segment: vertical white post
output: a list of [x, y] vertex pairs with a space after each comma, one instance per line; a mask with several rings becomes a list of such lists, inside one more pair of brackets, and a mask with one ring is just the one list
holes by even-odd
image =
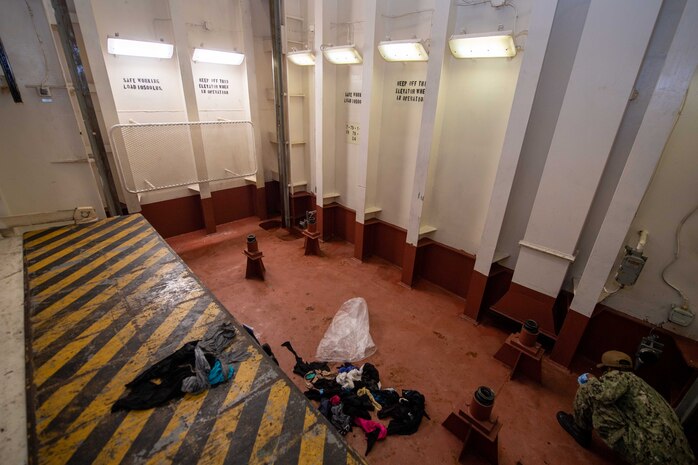
[[247, 83], [249, 98], [250, 118], [254, 126], [254, 134], [253, 134], [256, 150], [255, 157], [257, 165], [256, 184], [257, 188], [264, 188], [264, 175], [261, 134], [260, 130], [261, 126], [261, 122], [259, 116], [259, 94], [257, 86], [254, 41], [252, 26], [252, 18], [250, 6], [250, 0], [239, 0], [241, 15], [240, 21], [233, 26], [236, 28], [242, 27]]
[[376, 20], [379, 15], [377, 0], [365, 0], [364, 5], [364, 37], [362, 79], [362, 102], [360, 110], [359, 123], [361, 134], [359, 142], [359, 156], [356, 162], [358, 175], [357, 184], [357, 197], [356, 222], [364, 224], [365, 216], [367, 192], [367, 184], [369, 165], [369, 153], [373, 144], [370, 138], [376, 139], [375, 130], [370, 127], [373, 105], [372, 97], [374, 84], [381, 86], [382, 82], [374, 82], [374, 73], [375, 61], [380, 59], [377, 55], [375, 35], [376, 29]]
[[316, 53], [315, 86], [315, 122], [316, 128], [315, 132], [316, 179], [322, 184], [318, 184], [317, 204], [323, 207], [326, 196], [336, 193], [335, 147], [337, 109], [336, 84], [337, 66], [328, 64], [324, 59], [322, 52], [322, 45], [329, 40], [332, 29], [332, 22], [337, 20], [337, 0], [316, 0], [315, 5], [315, 48]]
[[[196, 84], [194, 79], [187, 32], [186, 19], [184, 15], [184, 0], [170, 0], [169, 4], [176, 49], [180, 70], [188, 120], [195, 121], [200, 120], [196, 91]], [[207, 179], [208, 175], [205, 154], [202, 132], [200, 127], [192, 126], [190, 131], [197, 175], [198, 179]], [[212, 197], [208, 181], [199, 183], [201, 200]]]
[[437, 122], [442, 116], [445, 96], [440, 91], [444, 69], [445, 58], [448, 53], [447, 39], [453, 30], [456, 15], [454, 2], [447, 0], [436, 0], [432, 22], [429, 58], [427, 65], [426, 87], [421, 117], [417, 155], [410, 204], [410, 214], [408, 222], [407, 243], [416, 246], [419, 238], [419, 232], [431, 155], [437, 150], [439, 134], [434, 134], [439, 126]]
[[550, 148], [513, 277], [513, 282], [553, 298], [558, 294], [570, 263], [574, 256], [577, 243], [603, 172], [654, 27], [661, 4], [661, 0], [650, 0], [640, 3], [630, 0], [619, 0], [612, 2], [592, 0]]
[[571, 306], [575, 311], [587, 316], [591, 316], [616, 257], [648, 186], [679, 113], [692, 78], [698, 64], [698, 27], [698, 2], [689, 0], [686, 5], [654, 92], [651, 98], [615, 192], [585, 268]]
[[321, 49], [323, 41], [324, 29], [324, 2], [321, 0], [316, 0], [313, 2], [314, 32], [314, 43], [309, 45], [315, 50], [316, 60], [313, 72], [314, 82], [313, 103], [312, 101], [313, 115], [311, 123], [314, 126], [313, 137], [310, 148], [311, 154], [314, 158], [314, 173], [315, 177], [314, 181], [316, 200], [316, 204], [322, 207], [325, 192], [324, 175], [324, 121], [326, 116], [329, 116], [329, 112], [325, 113], [325, 109], [323, 104], [325, 95], [324, 88], [324, 77], [325, 65]]
[[557, 6], [558, 0], [537, 0], [533, 6], [528, 36], [506, 131], [499, 163], [480, 244], [476, 256], [475, 270], [484, 275], [488, 275], [493, 261], [516, 171], [528, 124], [535, 95], [539, 80]]
[[[86, 53], [98, 98], [102, 117], [107, 133], [103, 135], [106, 142], [109, 129], [120, 122], [105, 62], [102, 45], [106, 38], [101, 36], [98, 31], [94, 12], [91, 0], [75, 0], [75, 9], [86, 49]], [[137, 195], [128, 192], [120, 185], [120, 190], [129, 213], [141, 212], [141, 208]], [[125, 177], [130, 177], [133, 186], [132, 174], [128, 169], [128, 164], [124, 164], [124, 172], [120, 174]], [[116, 157], [116, 147], [110, 147], [112, 157]], [[117, 172], [116, 166], [113, 166], [114, 172]], [[119, 182], [123, 182], [120, 176], [118, 176]]]

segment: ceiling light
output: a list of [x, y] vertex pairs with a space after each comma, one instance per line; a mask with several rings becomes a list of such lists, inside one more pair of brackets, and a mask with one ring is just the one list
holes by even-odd
[[308, 50], [301, 51], [293, 51], [288, 53], [287, 56], [290, 61], [297, 65], [304, 66], [310, 66], [315, 64], [315, 57], [314, 53]]
[[334, 64], [358, 64], [362, 63], [362, 58], [360, 54], [356, 49], [354, 45], [347, 45], [345, 46], [341, 46], [327, 47], [323, 49], [323, 54], [327, 60]]
[[141, 57], [160, 58], [171, 58], [173, 54], [174, 45], [161, 42], [149, 42], [108, 37], [107, 42], [109, 54]]
[[239, 65], [243, 62], [244, 54], [237, 52], [229, 52], [206, 49], [199, 48], [195, 48], [193, 53], [192, 60], [195, 62], [200, 62], [233, 65]]
[[413, 40], [408, 40], [384, 41], [379, 43], [378, 48], [381, 55], [386, 61], [393, 62], [420, 61], [428, 61], [428, 55], [421, 41]]
[[449, 47], [454, 57], [459, 58], [479, 58], [502, 57], [514, 57], [517, 52], [511, 31], [499, 31], [487, 33], [473, 34], [453, 35], [449, 40]]

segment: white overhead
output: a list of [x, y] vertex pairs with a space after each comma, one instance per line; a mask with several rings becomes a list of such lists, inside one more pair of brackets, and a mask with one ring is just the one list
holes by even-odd
[[199, 48], [195, 48], [191, 59], [195, 62], [199, 62], [232, 65], [240, 65], [244, 59], [244, 54], [237, 52], [229, 52]]
[[340, 46], [326, 47], [323, 51], [325, 58], [333, 64], [359, 64], [363, 61], [361, 55], [353, 45], [349, 45], [345, 46]]
[[386, 41], [379, 42], [378, 49], [381, 55], [386, 61], [393, 62], [427, 61], [429, 57], [421, 41], [413, 40], [408, 40]]
[[302, 66], [310, 66], [315, 65], [315, 57], [314, 53], [308, 50], [301, 51], [295, 51], [287, 53], [287, 58], [292, 62], [297, 65]]
[[156, 58], [169, 59], [173, 57], [174, 45], [162, 42], [153, 42], [133, 40], [124, 39], [112, 37], [108, 37], [107, 42], [108, 53], [115, 55], [122, 55], [140, 57]]
[[487, 33], [471, 34], [453, 35], [449, 40], [449, 47], [454, 57], [459, 58], [487, 58], [510, 57], [515, 56], [517, 52], [511, 31], [499, 31]]

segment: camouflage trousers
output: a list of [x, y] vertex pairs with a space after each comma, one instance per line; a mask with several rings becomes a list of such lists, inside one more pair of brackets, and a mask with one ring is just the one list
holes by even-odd
[[598, 401], [594, 391], [600, 387], [596, 382], [579, 386], [574, 403], [574, 418], [578, 426], [585, 430], [595, 430], [605, 443], [629, 463], [635, 465], [691, 465], [695, 463], [693, 455], [678, 421], [664, 420], [655, 410], [653, 418], [648, 416], [647, 421], [628, 421], [628, 416], [614, 403], [607, 404]]

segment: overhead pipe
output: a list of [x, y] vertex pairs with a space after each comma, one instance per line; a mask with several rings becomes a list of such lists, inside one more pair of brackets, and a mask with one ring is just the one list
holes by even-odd
[[75, 91], [77, 99], [99, 176], [103, 187], [102, 191], [107, 205], [107, 216], [117, 216], [121, 214], [115, 180], [109, 164], [103, 137], [100, 130], [94, 104], [90, 92], [83, 64], [69, 12], [66, 0], [50, 0], [54, 10], [61, 42]]
[[284, 25], [282, 0], [269, 0], [272, 43], [272, 68], [274, 87], [274, 95], [277, 135], [277, 152], [282, 212], [282, 227], [287, 228], [291, 227], [289, 196], [289, 160], [288, 123], [288, 118], [285, 97], [286, 93], [285, 70], [285, 63], [283, 58], [282, 29]]

